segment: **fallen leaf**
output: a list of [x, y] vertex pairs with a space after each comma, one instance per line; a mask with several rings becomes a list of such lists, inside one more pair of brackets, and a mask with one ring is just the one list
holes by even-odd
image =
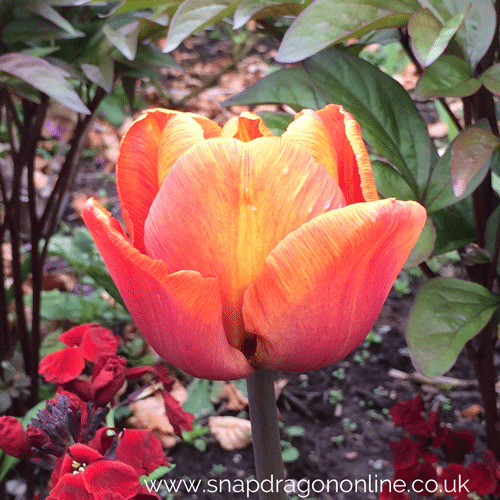
[[276, 399], [278, 399], [281, 393], [281, 392], [288, 383], [290, 379], [283, 378], [281, 379], [275, 380], [274, 383], [275, 393]]
[[481, 406], [477, 404], [473, 404], [467, 408], [462, 411], [461, 413], [463, 417], [470, 420], [478, 418], [482, 412], [482, 408]]
[[251, 442], [251, 424], [249, 420], [239, 418], [231, 416], [212, 416], [214, 417], [209, 417], [208, 424], [210, 431], [219, 443], [223, 449], [230, 451], [246, 447]]
[[164, 448], [171, 448], [178, 442], [175, 436], [174, 429], [166, 415], [164, 398], [160, 392], [156, 392], [154, 396], [138, 400], [130, 404], [129, 407], [133, 415], [127, 421], [127, 425], [135, 428], [151, 430], [158, 438], [161, 442]]
[[219, 399], [223, 399], [227, 400], [226, 410], [234, 411], [240, 411], [246, 408], [248, 404], [248, 399], [241, 391], [237, 389], [234, 383], [230, 382], [225, 384], [221, 391], [219, 395]]

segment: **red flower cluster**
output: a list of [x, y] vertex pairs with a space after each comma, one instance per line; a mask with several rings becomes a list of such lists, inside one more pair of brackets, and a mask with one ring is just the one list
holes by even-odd
[[52, 472], [48, 500], [138, 500], [159, 499], [157, 495], [149, 492], [140, 482], [140, 475], [148, 475], [160, 466], [168, 464], [160, 442], [152, 432], [147, 430], [126, 429], [120, 433], [115, 429], [102, 427], [107, 410], [85, 403], [73, 394], [62, 391], [54, 400], [47, 401], [45, 409], [39, 412], [25, 431], [22, 425], [16, 418], [8, 416], [0, 416], [0, 448], [10, 455], [32, 462]]
[[[76, 394], [85, 401], [92, 402], [99, 406], [103, 406], [112, 400], [125, 381], [126, 360], [116, 355], [120, 339], [110, 330], [95, 323], [90, 323], [77, 326], [61, 334], [57, 339], [69, 346], [43, 357], [40, 363], [39, 372], [46, 380], [60, 385], [65, 389]], [[79, 378], [86, 368], [86, 362], [93, 364], [90, 380]]]
[[[403, 427], [414, 439], [403, 437], [397, 441], [389, 443], [393, 456], [394, 478], [391, 484], [386, 483], [379, 496], [379, 500], [409, 500], [408, 495], [401, 490], [411, 489], [421, 496], [431, 495], [437, 491], [450, 495], [455, 499], [464, 498], [471, 492], [476, 492], [479, 496], [491, 493], [500, 494], [500, 486], [497, 481], [500, 477], [500, 468], [492, 452], [488, 450], [483, 453], [483, 462], [471, 462], [466, 468], [463, 464], [465, 456], [472, 451], [475, 438], [473, 431], [463, 430], [455, 430], [441, 423], [439, 413], [431, 411], [424, 415], [422, 397], [419, 395], [413, 399], [398, 402], [390, 412], [394, 424]], [[439, 448], [448, 463], [438, 472], [438, 458], [435, 453]], [[401, 488], [393, 487], [400, 484]], [[419, 485], [418, 489], [413, 486]]]
[[[86, 445], [79, 443], [69, 447], [57, 463], [51, 478], [51, 489], [46, 500], [143, 500], [160, 498], [154, 493], [150, 493], [140, 482], [140, 475], [149, 474], [162, 465], [168, 465], [160, 442], [150, 431], [127, 429], [118, 435], [115, 429], [100, 428], [94, 439]], [[113, 435], [107, 435], [111, 431]]]
[[68, 346], [41, 359], [39, 372], [49, 381], [59, 384], [54, 400], [48, 400], [45, 406], [25, 429], [19, 420], [11, 416], [0, 416], [0, 449], [13, 456], [33, 463], [52, 472], [47, 500], [148, 500], [160, 498], [140, 484], [140, 476], [149, 474], [167, 462], [160, 440], [149, 430], [124, 429], [121, 433], [116, 429], [103, 427], [109, 408], [105, 407], [112, 401], [127, 379], [135, 380], [147, 375], [151, 378], [149, 387], [141, 387], [118, 403], [123, 405], [157, 391], [162, 393], [167, 414], [177, 435], [192, 428], [193, 416], [185, 411], [170, 393], [174, 382], [163, 365], [126, 368], [127, 360], [117, 355], [119, 339], [112, 331], [95, 323], [90, 323], [70, 329], [57, 337]]

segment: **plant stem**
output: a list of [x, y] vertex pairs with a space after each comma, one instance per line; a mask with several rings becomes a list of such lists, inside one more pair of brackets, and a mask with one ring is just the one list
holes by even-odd
[[284, 469], [281, 450], [281, 445], [278, 424], [276, 401], [272, 371], [261, 368], [247, 379], [247, 383], [253, 446], [257, 480], [259, 484], [259, 500], [286, 500], [287, 496], [284, 489]]

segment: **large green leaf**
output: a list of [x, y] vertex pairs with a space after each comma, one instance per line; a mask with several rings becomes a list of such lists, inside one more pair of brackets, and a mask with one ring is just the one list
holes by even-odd
[[265, 124], [271, 131], [275, 136], [279, 136], [283, 134], [286, 130], [289, 124], [293, 121], [293, 117], [289, 114], [278, 112], [263, 111], [259, 113]]
[[126, 309], [126, 306], [112, 279], [109, 274], [100, 254], [97, 249], [93, 240], [87, 229], [83, 228], [77, 228], [71, 236], [66, 236], [57, 234], [52, 237], [49, 244], [49, 254], [60, 256], [70, 263], [77, 270], [89, 276], [95, 281], [97, 285], [103, 287], [110, 296]]
[[485, 54], [491, 44], [496, 32], [496, 12], [492, 0], [445, 0], [439, 1], [433, 0], [433, 4], [444, 4], [450, 15], [454, 16], [465, 10], [470, 4], [470, 11], [466, 17], [463, 26], [456, 32], [456, 38], [463, 49], [473, 70], [477, 64]]
[[430, 215], [433, 221], [437, 233], [434, 249], [434, 254], [439, 255], [454, 250], [462, 248], [476, 239], [473, 217], [472, 205], [470, 197], [468, 197], [451, 206], [445, 208], [434, 212]]
[[378, 160], [372, 161], [372, 166], [376, 187], [381, 196], [385, 198], [395, 198], [399, 200], [413, 200], [415, 195], [403, 177], [391, 166], [384, 162]]
[[460, 134], [456, 139], [452, 148], [452, 156], [450, 166], [454, 194], [458, 197], [463, 194], [469, 183], [481, 170], [485, 164], [490, 158], [493, 152], [500, 144], [500, 139], [492, 133], [479, 127], [472, 127]]
[[316, 53], [334, 43], [349, 37], [357, 37], [376, 29], [402, 26], [406, 25], [412, 13], [419, 8], [418, 2], [413, 0], [315, 0], [292, 24], [286, 33], [280, 46], [276, 59], [281, 62], [296, 62], [304, 59]]
[[472, 70], [466, 62], [459, 58], [453, 55], [443, 54], [439, 58], [426, 68], [419, 80], [415, 89], [419, 98], [423, 100], [434, 97], [462, 97], [470, 95], [476, 92], [481, 86], [481, 82], [477, 79], [472, 77]]
[[415, 194], [415, 199], [421, 199], [427, 182], [431, 166], [437, 161], [438, 156], [434, 145], [429, 137], [427, 127], [406, 90], [392, 78], [371, 64], [357, 57], [335, 49], [328, 49], [304, 61], [304, 68], [310, 79], [329, 101], [343, 105], [354, 116], [361, 126], [364, 138], [395, 166]]
[[478, 77], [482, 84], [491, 92], [496, 95], [500, 95], [500, 62], [491, 66]]
[[429, 9], [423, 9], [418, 11], [412, 16], [408, 25], [408, 31], [411, 37], [413, 50], [416, 57], [422, 66], [426, 67], [436, 60], [445, 50], [449, 42], [461, 26], [469, 10], [469, 5], [465, 10], [454, 16], [443, 24], [437, 19]]
[[138, 36], [140, 27], [138, 21], [133, 21], [133, 22], [123, 26], [115, 30], [107, 24], [102, 29], [102, 30], [107, 38], [111, 43], [114, 46], [130, 61], [134, 60], [136, 55], [138, 43]]
[[[460, 196], [455, 195], [451, 166], [454, 153], [455, 157], [455, 170], [463, 168], [460, 164], [463, 153], [469, 150], [474, 150], [476, 146], [470, 143], [468, 131], [464, 131], [450, 144], [433, 169], [431, 174], [425, 196], [424, 205], [429, 213], [431, 213], [454, 204], [463, 199], [472, 193], [484, 179], [490, 167], [489, 156], [479, 156], [468, 160], [471, 166], [467, 170], [468, 174], [473, 173], [472, 177], [468, 176], [463, 178], [464, 181]], [[461, 147], [459, 141], [458, 156], [454, 150], [454, 145], [465, 133], [465, 138]], [[480, 127], [485, 124], [477, 122], [473, 128]], [[484, 148], [478, 145], [477, 148], [484, 152]]]
[[417, 241], [410, 254], [406, 260], [403, 268], [407, 269], [418, 265], [430, 257], [434, 249], [437, 235], [436, 230], [431, 217], [428, 217], [421, 233]]
[[89, 110], [82, 101], [71, 85], [65, 78], [70, 75], [65, 71], [58, 67], [53, 65], [41, 58], [21, 53], [8, 53], [0, 56], [0, 72], [4, 72], [14, 76], [26, 82], [38, 90], [46, 94], [67, 107], [80, 113], [86, 114], [90, 114]]
[[451, 368], [464, 345], [482, 330], [490, 319], [498, 306], [500, 298], [492, 294], [484, 287], [478, 284], [454, 278], [445, 278], [439, 277], [428, 281], [419, 291], [409, 317], [407, 332], [407, 340], [413, 362], [417, 369], [426, 376], [433, 377], [439, 376]]
[[265, 103], [274, 103], [287, 104], [295, 108], [322, 109], [328, 102], [325, 97], [311, 82], [302, 68], [288, 68], [270, 74], [257, 82], [252, 86], [240, 93], [223, 102], [222, 106], [243, 105]]
[[68, 20], [67, 20], [46, 1], [48, 0], [36, 0], [28, 3], [27, 8], [31, 11], [43, 17], [67, 32], [71, 37], [81, 37], [85, 35], [84, 33], [80, 31], [75, 29]]
[[164, 48], [164, 52], [169, 52], [175, 49], [184, 39], [197, 30], [214, 23], [226, 16], [234, 12], [242, 0], [186, 0], [180, 6], [174, 15], [171, 21], [167, 37], [167, 42]]
[[239, 29], [254, 16], [258, 15], [259, 18], [272, 17], [279, 15], [297, 15], [311, 3], [311, 0], [244, 0], [235, 12], [234, 16], [233, 29]]

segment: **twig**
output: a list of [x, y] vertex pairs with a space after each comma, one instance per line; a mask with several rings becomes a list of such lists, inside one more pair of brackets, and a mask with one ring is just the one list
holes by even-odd
[[408, 373], [392, 368], [387, 372], [390, 377], [400, 380], [407, 380], [421, 384], [425, 384], [434, 385], [440, 387], [459, 387], [478, 386], [478, 380], [463, 380], [445, 376], [441, 376], [430, 378], [416, 372], [412, 373]]

